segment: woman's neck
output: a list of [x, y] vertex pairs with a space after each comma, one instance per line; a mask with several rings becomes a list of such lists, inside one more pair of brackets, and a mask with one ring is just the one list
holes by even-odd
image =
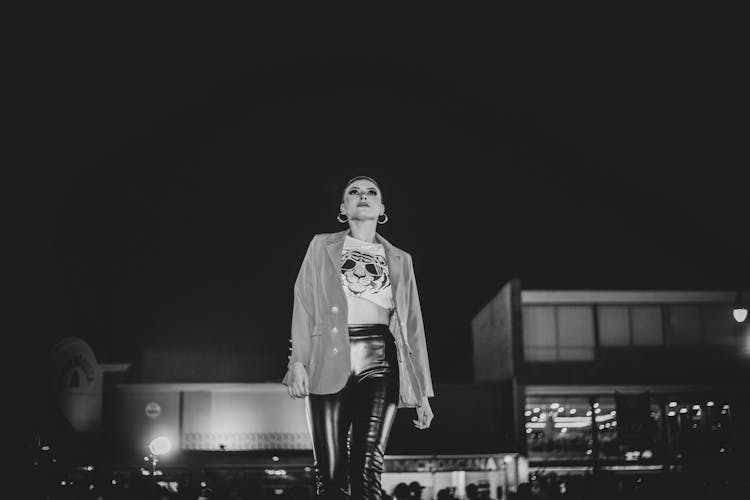
[[355, 220], [350, 220], [349, 223], [350, 230], [349, 231], [350, 236], [361, 241], [374, 242], [376, 233], [376, 221], [368, 220], [361, 221]]

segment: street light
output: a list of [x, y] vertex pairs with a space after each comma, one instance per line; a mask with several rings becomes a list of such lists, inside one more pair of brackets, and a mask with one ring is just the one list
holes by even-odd
[[152, 477], [155, 482], [156, 469], [156, 465], [158, 461], [158, 456], [166, 454], [171, 450], [171, 442], [168, 438], [163, 436], [159, 436], [151, 441], [148, 446], [149, 451], [151, 456], [152, 466]]
[[735, 320], [739, 323], [741, 323], [745, 321], [748, 315], [748, 309], [747, 304], [744, 300], [742, 292], [738, 290], [733, 311], [733, 315]]

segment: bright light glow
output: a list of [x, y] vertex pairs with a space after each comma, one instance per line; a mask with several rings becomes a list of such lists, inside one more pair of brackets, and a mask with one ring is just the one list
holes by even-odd
[[150, 459], [148, 456], [144, 456], [144, 461], [149, 461]]
[[733, 315], [736, 322], [740, 323], [744, 322], [747, 318], [748, 314], [748, 309], [746, 308], [735, 308], [733, 311]]
[[552, 403], [550, 406], [550, 408], [554, 410], [560, 407], [559, 403]]
[[94, 469], [94, 467], [92, 466], [87, 466], [86, 469], [88, 471], [93, 471]]
[[94, 490], [94, 486], [92, 483], [89, 487], [90, 492], [91, 491]]
[[725, 452], [725, 448], [722, 447], [720, 450], [720, 453], [724, 453]]
[[677, 406], [677, 402], [673, 402], [675, 401], [669, 403], [669, 407], [675, 407]]
[[676, 412], [674, 411], [669, 411], [668, 414], [669, 417], [673, 417], [676, 416]]
[[535, 413], [539, 413], [541, 411], [540, 408], [537, 407], [533, 409], [534, 414]]
[[681, 408], [680, 411], [680, 413], [686, 413], [688, 412], [687, 408]]
[[531, 418], [532, 423], [533, 422], [537, 422], [539, 420], [538, 417], [535, 416]]
[[722, 413], [723, 414], [727, 414], [727, 410], [722, 410], [721, 414]]
[[206, 483], [205, 481], [201, 481], [200, 485], [205, 488], [206, 487]]
[[279, 461], [279, 457], [277, 456], [273, 456], [272, 459], [273, 461], [277, 462]]
[[532, 412], [530, 410], [526, 410], [528, 411], [525, 411], [525, 416], [529, 417], [530, 415], [531, 417]]
[[171, 442], [168, 438], [163, 436], [160, 436], [151, 441], [148, 447], [150, 452], [155, 455], [163, 455], [168, 453], [171, 449]]
[[574, 408], [572, 408], [569, 412], [569, 413], [574, 415], [575, 413], [576, 415], [577, 410]]
[[653, 457], [653, 452], [650, 450], [648, 449], [643, 451], [642, 456], [645, 459], [649, 459]]
[[48, 451], [50, 450], [50, 446], [46, 445], [45, 445], [40, 448], [44, 451]]
[[568, 429], [567, 427], [563, 427], [561, 430], [561, 433], [566, 433]]
[[714, 402], [712, 401], [708, 401], [706, 404], [706, 406], [710, 407], [714, 406]]
[[597, 408], [594, 410], [596, 414], [602, 413], [601, 412], [601, 408]]
[[66, 481], [62, 480], [64, 481], [61, 481], [61, 485], [64, 486], [67, 484]]
[[723, 408], [724, 409], [728, 410], [729, 409], [729, 405], [727, 404], [728, 405], [724, 405]]
[[599, 403], [594, 403], [593, 407], [595, 408], [599, 408], [600, 404], [599, 406]]
[[558, 413], [561, 413], [565, 411], [565, 408], [564, 407], [560, 407], [557, 409]]
[[586, 412], [586, 416], [591, 416], [592, 414], [592, 413], [590, 410]]
[[603, 424], [600, 424], [598, 428], [600, 429], [598, 430], [603, 430], [605, 428]]
[[150, 475], [150, 471], [146, 470], [147, 469], [142, 469], [141, 471], [142, 475], [146, 476]]
[[118, 482], [114, 479], [112, 479], [111, 483], [112, 485], [116, 485], [117, 483]]
[[700, 405], [696, 404], [697, 405], [693, 405], [692, 408], [694, 410], [698, 410], [700, 409]]
[[616, 415], [616, 411], [614, 410], [610, 412], [610, 415], [614, 415], [612, 416]]
[[532, 433], [532, 429], [531, 428], [527, 428], [526, 431], [527, 435], [528, 434]]

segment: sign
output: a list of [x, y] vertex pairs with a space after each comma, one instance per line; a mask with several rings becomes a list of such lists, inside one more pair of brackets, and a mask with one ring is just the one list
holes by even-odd
[[151, 401], [147, 404], [145, 408], [145, 413], [148, 418], [154, 419], [158, 418], [161, 414], [161, 406], [156, 402]]
[[499, 469], [493, 456], [472, 456], [470, 457], [448, 457], [393, 459], [386, 458], [385, 467], [385, 472], [442, 472], [462, 470], [465, 471], [495, 471]]

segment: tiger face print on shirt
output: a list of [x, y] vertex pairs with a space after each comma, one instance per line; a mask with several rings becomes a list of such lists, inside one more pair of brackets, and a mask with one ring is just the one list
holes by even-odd
[[341, 269], [342, 285], [346, 294], [356, 297], [370, 300], [380, 306], [386, 308], [392, 308], [391, 282], [383, 248], [381, 244], [364, 242], [347, 237], [342, 251], [341, 262]]

